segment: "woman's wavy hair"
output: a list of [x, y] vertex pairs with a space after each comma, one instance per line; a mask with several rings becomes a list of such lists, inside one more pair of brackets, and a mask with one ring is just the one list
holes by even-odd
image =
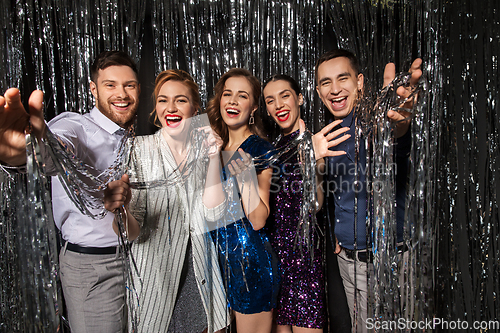
[[150, 113], [150, 117], [154, 117], [153, 124], [158, 127], [162, 127], [159, 121], [158, 116], [156, 112], [156, 106], [157, 100], [160, 90], [164, 83], [171, 80], [178, 81], [182, 83], [189, 89], [191, 96], [191, 101], [196, 111], [200, 110], [200, 98], [198, 85], [194, 81], [192, 77], [186, 72], [182, 70], [176, 69], [170, 69], [161, 72], [156, 78], [155, 82], [155, 86], [153, 94], [153, 101], [155, 106], [154, 110]]
[[[252, 89], [251, 93], [253, 105], [258, 108], [260, 99], [261, 89], [260, 81], [247, 70], [240, 68], [234, 68], [223, 74], [216, 84], [214, 90], [214, 95], [208, 103], [206, 111], [211, 125], [215, 132], [220, 136], [223, 141], [222, 149], [224, 149], [229, 140], [229, 133], [227, 125], [224, 122], [220, 110], [220, 103], [225, 84], [228, 79], [232, 77], [243, 77], [247, 79]], [[251, 132], [263, 138], [266, 138], [261, 134], [262, 122], [258, 110], [254, 114], [254, 124], [250, 124], [248, 125]]]

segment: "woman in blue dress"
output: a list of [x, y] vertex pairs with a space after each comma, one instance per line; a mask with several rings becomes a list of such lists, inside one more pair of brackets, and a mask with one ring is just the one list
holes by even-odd
[[[248, 70], [235, 68], [224, 74], [215, 86], [215, 95], [208, 104], [207, 111], [213, 129], [223, 140], [222, 151], [224, 166], [223, 177], [225, 182], [232, 179], [238, 190], [233, 197], [238, 199], [232, 205], [228, 202], [231, 207], [228, 216], [243, 209], [244, 216], [233, 221], [226, 219], [226, 225], [212, 232], [213, 238], [217, 245], [226, 286], [229, 305], [235, 314], [237, 333], [252, 332], [270, 332], [272, 325], [272, 310], [275, 306], [279, 285], [278, 262], [263, 228], [270, 213], [269, 200], [272, 171], [269, 164], [264, 163], [272, 156], [273, 146], [258, 135], [259, 118], [256, 113], [260, 94], [260, 82]], [[257, 181], [251, 181], [252, 160], [255, 167]]]

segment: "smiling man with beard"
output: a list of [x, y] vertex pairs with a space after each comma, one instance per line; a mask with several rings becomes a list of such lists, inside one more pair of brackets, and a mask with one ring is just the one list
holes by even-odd
[[[123, 260], [117, 236], [113, 229], [114, 214], [108, 213], [103, 219], [94, 219], [82, 213], [69, 198], [58, 177], [54, 176], [52, 182], [52, 196], [54, 220], [62, 235], [63, 243], [59, 257], [61, 282], [72, 333], [105, 332], [123, 332], [126, 327], [125, 289]], [[138, 80], [138, 73], [135, 63], [126, 53], [119, 51], [108, 51], [100, 53], [91, 67], [91, 77], [90, 88], [97, 104], [90, 112], [83, 115], [73, 112], [64, 112], [50, 121], [48, 126], [82, 162], [98, 170], [104, 170], [111, 166], [117, 157], [118, 149], [128, 127], [132, 125], [139, 102], [140, 86]], [[10, 88], [0, 100], [0, 161], [15, 167], [26, 162], [24, 130], [30, 121], [34, 131], [40, 137], [45, 131], [42, 107], [43, 94], [38, 90], [30, 96], [30, 115], [28, 116], [21, 103], [19, 90]]]

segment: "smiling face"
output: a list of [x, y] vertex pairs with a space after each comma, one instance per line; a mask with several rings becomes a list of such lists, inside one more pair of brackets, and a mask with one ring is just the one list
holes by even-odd
[[276, 81], [272, 81], [267, 84], [264, 89], [263, 94], [267, 110], [273, 119], [280, 127], [285, 135], [289, 134], [299, 129], [300, 111], [300, 106], [303, 102], [303, 98], [302, 94], [297, 95], [295, 91], [291, 87], [290, 83], [284, 80], [278, 80]]
[[317, 69], [317, 80], [318, 84], [316, 89], [322, 101], [328, 109], [333, 115], [335, 119], [341, 119], [347, 116], [352, 110], [356, 102], [359, 93], [363, 88], [363, 83], [364, 79], [362, 74], [357, 75], [352, 67], [348, 58], [344, 57], [337, 57], [324, 62], [319, 65]]
[[97, 82], [92, 81], [90, 84], [91, 91], [96, 101], [96, 106], [101, 113], [120, 126], [124, 128], [128, 127], [132, 122], [137, 110], [140, 91], [140, 87], [135, 73], [129, 66], [110, 66], [98, 71]]
[[233, 129], [237, 129], [243, 126], [248, 126], [250, 115], [256, 111], [257, 107], [253, 98], [253, 94], [252, 87], [249, 82], [245, 77], [231, 77], [226, 80], [220, 102], [220, 112], [223, 120], [230, 130]]
[[196, 110], [192, 102], [191, 94], [189, 89], [186, 85], [179, 81], [173, 80], [169, 80], [164, 83], [160, 89], [156, 101], [156, 112], [161, 125], [170, 136], [181, 134], [186, 127], [187, 120], [195, 114]]

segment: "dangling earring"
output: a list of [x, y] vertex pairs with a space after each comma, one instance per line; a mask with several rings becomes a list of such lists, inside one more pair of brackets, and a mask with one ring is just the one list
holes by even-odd
[[255, 120], [254, 121], [254, 116], [252, 113], [249, 119], [249, 125], [250, 125], [254, 124]]

